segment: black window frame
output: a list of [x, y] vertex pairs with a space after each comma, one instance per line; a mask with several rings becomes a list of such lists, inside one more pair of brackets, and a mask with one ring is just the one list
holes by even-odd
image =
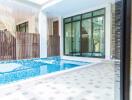
[[[76, 15], [68, 17], [63, 19], [63, 27], [64, 25], [63, 30], [63, 34], [64, 32], [63, 37], [63, 54], [67, 56], [77, 56], [75, 55], [69, 55], [65, 54], [65, 24], [71, 23], [72, 25], [73, 23], [73, 22], [80, 21], [80, 43], [82, 40], [81, 41], [82, 36], [81, 38], [82, 34], [81, 35], [82, 31], [81, 33], [82, 28], [81, 30], [82, 20], [91, 19], [102, 16], [104, 17], [104, 38], [105, 36], [105, 23], [106, 17], [105, 19], [106, 15], [105, 17], [106, 12], [106, 8], [101, 8], [99, 9], [88, 12]], [[105, 46], [104, 47], [104, 55], [102, 56], [94, 56], [92, 53], [92, 56], [85, 56], [81, 55], [82, 53], [81, 48], [80, 46], [80, 55], [79, 56], [77, 55], [79, 57], [85, 57], [98, 58], [105, 58]], [[104, 14], [96, 15], [98, 16], [93, 16], [93, 13], [97, 11], [101, 11], [99, 10], [104, 10]], [[90, 13], [91, 13], [92, 16], [87, 18], [82, 18], [83, 14], [84, 15]], [[77, 16], [81, 16], [81, 19], [79, 20], [72, 20], [74, 19], [72, 18]], [[71, 18], [71, 21], [69, 22], [65, 22], [66, 19], [68, 19]], [[72, 31], [72, 26], [71, 24], [71, 29]], [[90, 30], [93, 30], [93, 27], [91, 27], [92, 29]], [[104, 40], [104, 45], [105, 45], [105, 41]], [[92, 20], [91, 23], [92, 25]]]

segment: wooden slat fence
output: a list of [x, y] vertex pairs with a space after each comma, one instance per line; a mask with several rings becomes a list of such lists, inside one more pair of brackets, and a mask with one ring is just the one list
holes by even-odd
[[48, 38], [48, 51], [47, 49], [48, 53], [48, 56], [59, 56], [60, 54], [60, 37], [57, 35], [50, 35]]
[[12, 59], [16, 59], [16, 38], [9, 33], [11, 32], [5, 31], [0, 30], [0, 60], [7, 60]]
[[0, 60], [8, 60], [23, 59], [35, 58], [40, 57], [40, 38], [39, 34], [25, 33], [16, 33], [16, 36], [13, 36], [9, 33], [11, 32], [5, 31], [1, 31], [0, 29]]
[[16, 49], [17, 53], [16, 51], [17, 55], [17, 59], [22, 59], [35, 58], [40, 57], [40, 39], [39, 34], [31, 33], [26, 34], [28, 33], [22, 33], [18, 32], [17, 34], [16, 32], [16, 46], [17, 48]]

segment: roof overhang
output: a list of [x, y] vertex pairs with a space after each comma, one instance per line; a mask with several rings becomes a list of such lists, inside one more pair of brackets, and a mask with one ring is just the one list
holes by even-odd
[[[59, 1], [52, 4], [51, 3], [47, 5], [44, 5], [42, 8], [43, 12], [46, 13], [51, 16], [63, 16], [63, 17], [68, 15], [72, 15], [72, 14], [80, 12], [93, 8], [98, 8], [102, 6], [103, 5], [105, 5], [110, 1], [112, 0], [58, 0]], [[58, 1], [56, 0], [54, 0], [56, 1]]]

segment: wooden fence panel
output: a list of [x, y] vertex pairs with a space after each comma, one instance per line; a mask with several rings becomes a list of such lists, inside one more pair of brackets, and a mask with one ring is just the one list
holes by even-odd
[[16, 59], [16, 41], [15, 37], [10, 34], [10, 32], [6, 31], [1, 31], [0, 29], [0, 60], [7, 60], [14, 59], [12, 60]]
[[57, 35], [52, 35], [48, 37], [48, 51], [47, 49], [48, 53], [48, 56], [59, 56], [60, 54], [60, 37]]
[[40, 38], [39, 34], [27, 33], [29, 34], [25, 33], [20, 33], [19, 31], [16, 35], [16, 44], [17, 50], [16, 48], [17, 52], [17, 59], [24, 59], [35, 58], [40, 57], [40, 40], [39, 36]]
[[25, 33], [16, 33], [16, 37], [12, 36], [8, 31], [0, 31], [0, 60], [9, 60], [22, 59], [26, 59], [40, 57], [40, 38], [39, 34]]

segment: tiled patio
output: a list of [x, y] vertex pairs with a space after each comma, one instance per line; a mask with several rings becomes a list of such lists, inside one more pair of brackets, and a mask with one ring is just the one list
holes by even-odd
[[106, 63], [101, 63], [97, 65], [90, 66], [88, 67], [83, 69], [70, 72], [61, 75], [57, 75], [50, 78], [46, 78], [38, 79], [38, 81], [34, 81], [28, 82], [24, 84], [23, 83], [19, 83], [13, 86], [2, 87], [1, 85], [0, 90], [0, 100], [114, 100], [114, 79], [115, 81], [114, 74], [115, 76], [114, 70], [113, 63], [109, 62], [104, 62]]

